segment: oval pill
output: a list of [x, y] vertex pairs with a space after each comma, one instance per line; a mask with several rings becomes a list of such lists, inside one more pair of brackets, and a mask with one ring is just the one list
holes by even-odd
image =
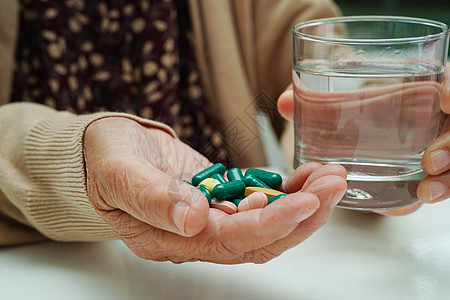
[[269, 204], [287, 195], [285, 194], [281, 194], [276, 196], [275, 196], [268, 199], [268, 203], [266, 204]]
[[282, 182], [282, 177], [280, 174], [273, 172], [263, 170], [259, 169], [248, 169], [245, 173], [245, 175], [251, 175], [257, 178], [265, 183], [270, 187], [275, 189], [276, 188], [280, 187], [280, 186]]
[[234, 180], [236, 181], [230, 181], [226, 183], [220, 184], [215, 186], [212, 193], [213, 197], [217, 198], [219, 200], [226, 200], [238, 198], [240, 196], [244, 193], [246, 186], [244, 182], [239, 180]]
[[236, 180], [242, 180], [243, 182], [244, 176], [239, 168], [234, 168], [236, 167], [229, 169], [227, 172], [227, 177], [229, 181]]
[[212, 194], [213, 188], [217, 185], [221, 183], [216, 179], [212, 178], [211, 178], [207, 178], [205, 179], [199, 183], [199, 187], [201, 185], [207, 186], [206, 187]]
[[246, 187], [244, 195], [247, 197], [251, 194], [255, 192], [260, 192], [264, 193], [267, 197], [267, 198], [271, 198], [280, 195], [286, 195], [286, 194], [280, 191], [268, 188], [254, 187]]
[[260, 192], [254, 192], [240, 202], [238, 206], [238, 212], [247, 211], [253, 209], [264, 208], [268, 203], [268, 199], [266, 195], [264, 193]]
[[245, 176], [244, 177], [244, 181], [247, 186], [259, 187], [266, 188], [270, 188], [267, 184], [252, 175], [247, 175]]
[[211, 208], [215, 208], [221, 210], [226, 213], [229, 214], [233, 214], [237, 212], [237, 206], [233, 203], [229, 201], [222, 201], [214, 199], [212, 199], [210, 205]]
[[205, 169], [196, 174], [192, 177], [192, 183], [195, 187], [196, 186], [203, 180], [210, 177], [214, 174], [219, 174], [223, 175], [224, 174], [226, 170], [225, 166], [221, 163], [217, 163]]

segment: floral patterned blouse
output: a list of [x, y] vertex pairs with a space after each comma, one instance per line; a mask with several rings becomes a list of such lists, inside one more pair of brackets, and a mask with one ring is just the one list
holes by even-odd
[[227, 157], [221, 134], [215, 127], [213, 114], [201, 86], [191, 40], [188, 0], [88, 0], [21, 0], [20, 31], [16, 54], [16, 64], [12, 95], [13, 101], [31, 101], [44, 104], [59, 110], [66, 110], [78, 114], [106, 111], [126, 112], [165, 123], [173, 128], [180, 139], [205, 155], [211, 160], [225, 162]]

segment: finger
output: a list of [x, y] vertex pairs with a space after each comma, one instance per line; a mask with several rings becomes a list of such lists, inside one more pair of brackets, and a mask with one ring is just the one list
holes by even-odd
[[232, 215], [224, 220], [220, 229], [221, 237], [221, 242], [230, 254], [243, 259], [242, 254], [261, 248], [270, 244], [275, 240], [278, 240], [286, 236], [294, 230], [300, 222], [315, 212], [319, 206], [319, 199], [314, 195], [310, 193], [301, 193], [297, 194], [291, 194], [281, 198], [262, 209], [256, 209], [243, 212]]
[[423, 155], [421, 160], [422, 168], [427, 174], [433, 175], [437, 175], [450, 169], [450, 119], [448, 116], [443, 127], [440, 135], [426, 150]]
[[209, 206], [205, 196], [198, 190], [190, 185], [172, 177], [155, 168], [146, 162], [132, 158], [123, 159], [117, 160], [105, 160], [104, 165], [94, 170], [87, 169], [93, 179], [89, 187], [90, 192], [96, 194], [101, 201], [94, 202], [94, 206], [98, 209], [100, 214], [113, 209], [119, 209], [131, 215], [135, 218], [152, 226], [186, 236], [192, 236], [201, 231], [207, 225]]
[[448, 185], [450, 182], [450, 170], [440, 175], [430, 176], [425, 177], [419, 184], [417, 190], [417, 195], [420, 200], [426, 203], [433, 203], [441, 201], [448, 198], [450, 195], [450, 191]]
[[450, 63], [447, 63], [444, 74], [444, 83], [441, 94], [441, 100], [440, 102], [442, 111], [446, 113], [446, 114], [450, 114]]
[[288, 86], [288, 87], [279, 97], [277, 103], [278, 110], [281, 116], [286, 119], [286, 120], [291, 121], [293, 120], [294, 112], [294, 98], [292, 84]]
[[[328, 220], [336, 204], [341, 200], [345, 193], [347, 188], [346, 180], [340, 176], [334, 175], [326, 175], [328, 176], [321, 177], [309, 186], [306, 192], [312, 193], [318, 197], [320, 201], [320, 206], [317, 211], [298, 225], [289, 235], [282, 239], [277, 240], [260, 251], [267, 251], [279, 255], [285, 251], [297, 245], [305, 240], [324, 225]], [[299, 192], [291, 195], [295, 197], [294, 195], [301, 195], [305, 192]], [[285, 196], [276, 201], [280, 201], [288, 197]], [[271, 203], [268, 207], [272, 205]]]
[[309, 191], [309, 187], [320, 178], [329, 175], [334, 175], [339, 176], [345, 179], [346, 179], [347, 175], [347, 171], [346, 170], [343, 166], [336, 164], [328, 164], [322, 166], [314, 171], [307, 179], [305, 183], [303, 184], [302, 191]]
[[405, 207], [398, 208], [396, 209], [384, 210], [372, 211], [375, 213], [387, 216], [403, 216], [414, 212], [418, 210], [423, 204], [423, 202], [419, 202]]
[[332, 210], [340, 200], [341, 200], [347, 189], [347, 183], [344, 177], [340, 175], [336, 174], [329, 174], [327, 175], [320, 176], [303, 189], [305, 190], [303, 191], [312, 193], [318, 196], [321, 201], [321, 206], [326, 205], [317, 213], [327, 213], [327, 209]]
[[284, 179], [280, 188], [283, 191], [287, 193], [293, 193], [298, 191], [301, 189], [308, 178], [314, 171], [322, 167], [322, 164], [315, 162], [311, 162], [298, 166], [294, 171], [287, 179]]

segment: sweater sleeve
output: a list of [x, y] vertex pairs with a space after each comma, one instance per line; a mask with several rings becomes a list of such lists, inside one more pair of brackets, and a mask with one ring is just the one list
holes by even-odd
[[[255, 47], [255, 53], [259, 86], [264, 92], [268, 98], [276, 100], [278, 97], [291, 82], [292, 56], [292, 37], [291, 30], [294, 25], [301, 22], [320, 18], [335, 17], [340, 15], [340, 10], [332, 0], [286, 0], [282, 1], [266, 0], [254, 0], [254, 7]], [[284, 128], [284, 121], [280, 118], [274, 118], [272, 121], [276, 134], [280, 136]], [[277, 110], [275, 101], [270, 102], [276, 106], [271, 108], [274, 112]]]
[[[276, 100], [279, 96], [291, 82], [292, 70], [292, 35], [291, 30], [294, 25], [305, 21], [322, 18], [335, 17], [341, 14], [340, 10], [332, 0], [286, 0], [282, 1], [272, 0], [253, 0], [253, 6], [255, 35], [255, 53], [257, 70], [256, 70], [258, 85], [269, 99], [273, 99], [273, 101], [266, 101], [265, 105], [271, 104], [275, 106], [266, 108], [270, 111], [277, 111]], [[272, 125], [280, 141], [283, 150], [288, 173], [291, 169], [294, 153], [294, 135], [293, 124], [289, 124], [277, 114], [271, 117]]]
[[254, 0], [254, 19], [256, 31], [255, 35], [257, 67], [258, 68], [259, 86], [264, 88], [268, 94], [276, 99], [291, 81], [292, 55], [292, 37], [291, 30], [294, 25], [301, 22], [320, 18], [335, 17], [340, 15], [340, 11], [334, 2], [330, 0], [287, 0], [283, 1], [265, 0]]
[[0, 106], [0, 135], [2, 139], [0, 146], [0, 224], [0, 245], [23, 243], [45, 239], [61, 241], [94, 241], [117, 238], [113, 231], [97, 214], [88, 200], [87, 193], [83, 151], [83, 136], [88, 125], [101, 118], [116, 116], [130, 118], [146, 127], [158, 127], [175, 137], [175, 133], [166, 125], [121, 113], [102, 113], [83, 115], [77, 115], [67, 112], [59, 112], [43, 105], [28, 103], [13, 103]]

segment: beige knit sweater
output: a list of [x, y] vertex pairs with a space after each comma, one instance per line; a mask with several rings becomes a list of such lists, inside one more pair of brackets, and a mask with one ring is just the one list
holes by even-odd
[[[58, 112], [45, 106], [29, 103], [8, 104], [13, 73], [15, 49], [18, 31], [18, 0], [0, 0], [0, 87], [0, 245], [9, 245], [49, 239], [60, 241], [91, 241], [115, 238], [115, 234], [93, 209], [87, 197], [83, 153], [83, 135], [87, 126], [97, 119], [117, 115], [128, 117], [148, 126], [156, 126], [173, 134], [172, 130], [164, 125], [125, 114], [103, 113], [84, 115], [75, 115], [68, 112]], [[295, 23], [310, 19], [335, 16], [339, 12], [336, 6], [328, 0], [190, 0], [196, 51], [204, 87], [216, 114], [218, 124], [223, 128], [237, 120], [243, 130], [243, 137], [253, 138], [253, 142], [234, 158], [241, 166], [264, 165], [265, 159], [258, 134], [260, 129], [250, 113], [244, 111], [262, 91], [268, 98], [275, 99], [290, 82], [291, 46], [290, 29]]]

